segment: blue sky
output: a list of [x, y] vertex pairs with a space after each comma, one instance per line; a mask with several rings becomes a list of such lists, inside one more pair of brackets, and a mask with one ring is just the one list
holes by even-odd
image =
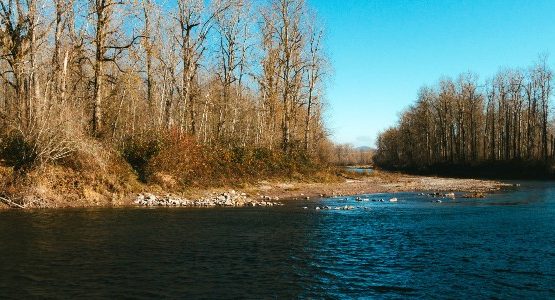
[[477, 0], [473, 1], [435, 0], [307, 0], [325, 26], [327, 35], [327, 48], [334, 70], [333, 76], [328, 85], [328, 110], [327, 123], [332, 132], [334, 141], [342, 143], [352, 143], [358, 146], [373, 144], [378, 132], [396, 123], [399, 113], [414, 101], [419, 87], [425, 84], [433, 84], [442, 76], [456, 77], [460, 73], [471, 71], [477, 73], [480, 79], [488, 78], [503, 67], [526, 67], [536, 61], [540, 53], [550, 53], [550, 65], [555, 67], [555, 0]]

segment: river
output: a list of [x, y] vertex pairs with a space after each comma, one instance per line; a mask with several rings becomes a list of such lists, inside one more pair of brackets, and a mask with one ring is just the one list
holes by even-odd
[[[0, 298], [183, 298], [221, 299], [226, 298], [331, 298], [336, 299], [369, 298], [399, 299], [414, 298], [494, 298], [508, 299], [555, 298], [555, 184], [528, 181], [517, 189], [492, 195], [486, 199], [456, 199], [435, 203], [429, 196], [412, 193], [365, 195], [370, 201], [357, 202], [353, 197], [290, 202], [278, 208], [206, 209], [100, 209], [9, 211], [0, 212]], [[316, 206], [340, 207], [345, 205], [361, 207], [353, 210], [315, 210]], [[396, 203], [386, 201], [392, 197], [399, 198]], [[386, 202], [371, 202], [382, 197]]]

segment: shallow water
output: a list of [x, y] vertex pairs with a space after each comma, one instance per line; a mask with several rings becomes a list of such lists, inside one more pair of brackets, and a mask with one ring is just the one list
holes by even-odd
[[364, 174], [369, 174], [373, 172], [373, 169], [369, 168], [364, 168], [350, 167], [346, 167], [345, 170], [352, 172]]
[[[546, 183], [526, 183], [517, 190], [497, 194], [485, 199], [459, 199], [433, 203], [432, 198], [414, 193], [367, 195], [369, 201], [357, 202], [353, 197], [317, 200], [310, 202], [292, 202], [277, 208], [214, 209], [121, 209], [10, 211], [0, 213], [0, 298], [209, 298], [384, 298], [388, 299], [425, 298], [555, 298], [555, 185]], [[332, 207], [350, 205], [361, 207], [354, 210], [314, 210], [325, 205]], [[382, 198], [386, 200], [397, 196], [398, 203], [370, 201]]]

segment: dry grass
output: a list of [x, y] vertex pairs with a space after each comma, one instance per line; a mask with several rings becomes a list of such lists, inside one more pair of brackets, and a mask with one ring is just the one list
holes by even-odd
[[[337, 169], [324, 167], [298, 152], [293, 152], [287, 155], [280, 150], [271, 150], [259, 148], [199, 145], [192, 136], [183, 138], [171, 133], [164, 136], [156, 135], [137, 136], [127, 140], [120, 149], [116, 150], [113, 142], [104, 143], [80, 133], [79, 129], [74, 129], [75, 133], [69, 130], [59, 136], [71, 137], [71, 150], [66, 154], [33, 160], [31, 164], [25, 167], [5, 161], [0, 161], [0, 196], [8, 198], [17, 203], [32, 208], [61, 207], [108, 206], [130, 203], [130, 194], [140, 192], [169, 193], [186, 194], [192, 196], [211, 190], [240, 189], [244, 190], [249, 189], [262, 179], [278, 182], [288, 181], [303, 183], [324, 182], [331, 183], [340, 182], [343, 178], [337, 175]], [[33, 135], [26, 136], [21, 134], [23, 145], [32, 144], [32, 152], [40, 148], [42, 144], [33, 142]], [[69, 145], [57, 140], [56, 136], [45, 135], [55, 140], [45, 145]], [[10, 150], [17, 157], [17, 147]]]
[[142, 186], [138, 183], [137, 178], [133, 171], [117, 153], [108, 151], [98, 143], [94, 141], [82, 142], [81, 147], [71, 155], [59, 161], [55, 164], [45, 164], [23, 173], [14, 171], [14, 167], [1, 166], [0, 184], [3, 196], [27, 207], [74, 207], [120, 205], [131, 192], [141, 190]]
[[75, 145], [75, 149], [70, 155], [24, 171], [17, 171], [15, 167], [0, 162], [0, 196], [7, 197], [15, 202], [31, 208], [63, 207], [107, 206], [129, 204], [131, 194], [141, 192], [168, 193], [185, 194], [192, 197], [201, 195], [208, 190], [249, 189], [262, 179], [266, 179], [276, 182], [288, 181], [305, 183], [318, 182], [338, 182], [343, 180], [335, 174], [336, 169], [319, 167], [305, 163], [299, 158], [294, 160], [277, 152], [255, 149], [216, 149], [196, 144], [193, 139], [182, 139], [167, 143], [148, 160], [143, 167], [146, 182], [140, 182], [141, 175], [124, 157], [119, 151], [115, 151], [110, 144], [104, 144], [94, 139], [82, 138]]

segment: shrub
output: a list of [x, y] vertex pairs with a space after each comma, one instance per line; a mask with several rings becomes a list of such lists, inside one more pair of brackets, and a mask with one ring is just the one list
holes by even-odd
[[6, 120], [7, 125], [1, 133], [0, 144], [0, 159], [3, 158], [7, 164], [13, 167], [18, 171], [25, 172], [48, 163], [55, 162], [73, 153], [76, 149], [77, 142], [82, 139], [83, 135], [84, 119], [76, 117], [76, 107], [66, 104], [54, 103], [51, 105], [37, 110], [31, 119], [23, 121], [14, 118]]
[[76, 146], [78, 138], [70, 135], [64, 130], [60, 130], [56, 127], [48, 124], [37, 124], [37, 126], [30, 126], [24, 129], [12, 130], [7, 133], [2, 139], [0, 147], [0, 155], [8, 165], [14, 167], [15, 170], [25, 172], [36, 167], [39, 167], [47, 163], [55, 162], [66, 157], [76, 150]]
[[194, 138], [189, 136], [180, 137], [176, 134], [169, 134], [164, 137], [164, 142], [163, 146], [157, 154], [148, 163], [144, 171], [150, 175], [160, 173], [170, 175], [178, 180], [183, 185], [196, 185], [201, 183], [212, 175], [208, 166], [208, 160], [207, 158], [208, 152], [206, 148], [198, 144]]
[[233, 147], [231, 150], [231, 159], [233, 163], [238, 164], [243, 164], [248, 161], [248, 150], [244, 147]]
[[32, 168], [35, 164], [38, 158], [38, 154], [34, 146], [29, 142], [25, 138], [20, 132], [14, 131], [9, 133], [1, 139], [2, 143], [0, 147], [0, 155], [4, 160], [8, 166], [14, 167], [16, 171], [26, 170]]
[[124, 165], [125, 162], [118, 153], [111, 148], [110, 145], [106, 145], [95, 139], [84, 136], [84, 137], [76, 142], [74, 151], [69, 155], [57, 161], [57, 164], [67, 167], [75, 171], [81, 171], [92, 172], [96, 171], [105, 172], [111, 161], [119, 158]]
[[122, 150], [122, 155], [125, 159], [137, 173], [141, 181], [146, 182], [148, 178], [147, 166], [151, 159], [155, 157], [159, 153], [162, 148], [163, 144], [162, 140], [157, 137], [137, 136], [139, 137], [130, 137], [125, 140]]
[[204, 145], [197, 142], [194, 136], [181, 136], [175, 132], [167, 132], [162, 135], [138, 136], [126, 139], [122, 152], [123, 156], [135, 170], [143, 182], [154, 183], [166, 188], [182, 188], [188, 186], [220, 186], [240, 184], [247, 182], [252, 182], [264, 178], [288, 177], [303, 178], [310, 176], [319, 168], [303, 150], [296, 148], [286, 154], [280, 149], [271, 149], [259, 147], [240, 146], [236, 145], [232, 146], [219, 144], [213, 145]]

